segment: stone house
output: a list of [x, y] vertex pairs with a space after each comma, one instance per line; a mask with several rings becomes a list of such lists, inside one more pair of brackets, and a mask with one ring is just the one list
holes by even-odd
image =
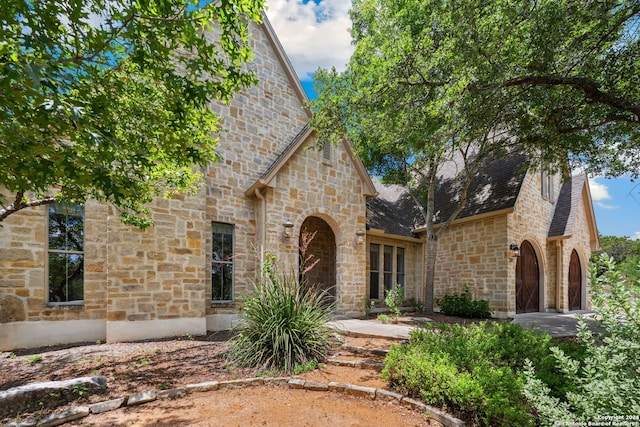
[[[251, 41], [259, 84], [238, 94], [230, 104], [211, 106], [223, 120], [224, 129], [218, 149], [222, 160], [204, 169], [205, 182], [198, 194], [156, 200], [150, 205], [155, 226], [143, 231], [122, 224], [113, 207], [90, 200], [85, 206], [48, 205], [21, 211], [7, 218], [0, 229], [0, 350], [97, 340], [111, 342], [191, 334], [196, 335], [229, 328], [237, 322], [241, 296], [249, 292], [258, 279], [266, 252], [278, 257], [281, 268], [295, 272], [299, 267], [299, 240], [308, 233], [316, 233], [309, 249], [320, 261], [307, 278], [313, 283], [324, 286], [335, 298], [337, 313], [354, 316], [364, 313], [366, 299], [380, 299], [387, 283], [403, 282], [407, 297], [421, 298], [425, 245], [418, 225], [404, 221], [401, 212], [393, 209], [400, 193], [375, 185], [348, 142], [321, 147], [308, 123], [310, 115], [303, 90], [266, 16], [263, 24], [251, 27]], [[458, 220], [441, 241], [438, 272], [438, 296], [458, 289], [464, 283], [471, 284], [476, 297], [488, 298], [498, 316], [516, 313], [517, 274], [527, 283], [531, 278], [519, 266], [538, 260], [538, 309], [572, 310], [567, 277], [571, 277], [571, 266], [579, 265], [580, 307], [586, 307], [585, 268], [590, 249], [597, 247], [597, 236], [586, 179], [576, 178], [568, 184], [552, 178], [546, 199], [540, 194], [541, 176], [524, 172], [511, 204], [494, 211], [475, 211]], [[379, 206], [378, 214], [397, 219], [394, 227], [380, 226], [374, 214], [367, 219], [368, 208]], [[509, 258], [508, 247], [513, 241], [522, 248], [517, 263]]]
[[[564, 312], [588, 308], [587, 267], [591, 252], [600, 248], [587, 175], [576, 175], [565, 181], [558, 176], [531, 170], [524, 155], [492, 161], [472, 180], [466, 205], [439, 240], [434, 288], [435, 300], [445, 295], [460, 292], [468, 285], [474, 299], [487, 299], [495, 317], [512, 317], [518, 313], [551, 311]], [[379, 196], [368, 202], [368, 221], [367, 242], [369, 246], [368, 277], [369, 298], [377, 299], [395, 283], [403, 284], [406, 297], [424, 301], [425, 223], [407, 192], [401, 187], [384, 185], [375, 181]], [[451, 176], [444, 172], [435, 195], [436, 229], [456, 208], [457, 195], [451, 188]]]
[[50, 204], [8, 216], [0, 230], [0, 350], [82, 341], [118, 341], [201, 333], [229, 328], [237, 317], [240, 296], [247, 293], [258, 279], [265, 251], [277, 256], [284, 269], [297, 269], [299, 237], [305, 230], [318, 233], [310, 248], [321, 260], [309, 279], [327, 284], [335, 298], [337, 311], [349, 315], [361, 314], [366, 280], [366, 250], [362, 241], [366, 222], [366, 199], [375, 196], [375, 189], [366, 171], [348, 143], [317, 150], [315, 132], [307, 126], [310, 115], [302, 87], [273, 30], [265, 16], [263, 24], [251, 27], [251, 43], [256, 57], [251, 65], [258, 74], [259, 84], [238, 94], [230, 104], [212, 106], [222, 119], [225, 132], [221, 135], [218, 149], [222, 160], [205, 168], [205, 183], [198, 194], [157, 200], [150, 206], [155, 225], [144, 232], [120, 223], [118, 214], [108, 205], [90, 201], [82, 208]]

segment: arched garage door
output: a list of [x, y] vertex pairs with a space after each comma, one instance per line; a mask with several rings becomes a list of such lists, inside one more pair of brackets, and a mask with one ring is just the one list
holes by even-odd
[[568, 293], [569, 301], [569, 310], [581, 310], [582, 290], [582, 272], [579, 257], [575, 249], [573, 250], [571, 256], [569, 267], [569, 275], [568, 279], [569, 285]]
[[527, 240], [521, 243], [520, 252], [520, 257], [518, 257], [516, 267], [516, 313], [539, 312], [539, 269], [537, 257], [532, 245]]

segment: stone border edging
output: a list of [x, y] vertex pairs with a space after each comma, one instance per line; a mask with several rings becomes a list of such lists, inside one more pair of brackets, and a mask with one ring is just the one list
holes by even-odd
[[87, 416], [106, 412], [126, 406], [134, 406], [161, 399], [174, 399], [183, 397], [188, 394], [196, 392], [214, 391], [233, 388], [241, 388], [271, 384], [282, 385], [287, 384], [290, 389], [302, 389], [312, 391], [325, 391], [336, 392], [372, 400], [382, 400], [399, 404], [412, 410], [425, 412], [429, 417], [448, 427], [465, 427], [465, 422], [415, 399], [409, 398], [388, 390], [343, 383], [331, 382], [327, 384], [305, 380], [297, 377], [256, 377], [256, 378], [222, 381], [215, 381], [192, 384], [176, 388], [164, 390], [157, 392], [152, 390], [140, 392], [119, 398], [78, 407], [39, 419], [30, 420], [23, 423], [9, 423], [6, 427], [54, 427]]

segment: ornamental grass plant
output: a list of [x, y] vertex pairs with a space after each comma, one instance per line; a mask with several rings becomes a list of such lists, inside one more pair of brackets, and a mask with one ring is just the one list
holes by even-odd
[[324, 360], [333, 340], [333, 331], [328, 326], [334, 306], [327, 292], [318, 290], [306, 285], [295, 273], [285, 274], [278, 272], [275, 267], [275, 257], [270, 257], [263, 267], [263, 278], [254, 288], [253, 293], [242, 301], [242, 320], [236, 329], [237, 334], [228, 354], [229, 360], [241, 367], [255, 367], [287, 373], [292, 373], [299, 367]]

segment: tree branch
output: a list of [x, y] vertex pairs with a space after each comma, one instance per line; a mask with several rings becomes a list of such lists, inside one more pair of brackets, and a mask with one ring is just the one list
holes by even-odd
[[640, 104], [634, 104], [627, 100], [604, 92], [600, 90], [597, 83], [590, 79], [578, 77], [540, 76], [529, 75], [519, 77], [497, 84], [500, 87], [537, 86], [571, 86], [581, 90], [588, 99], [620, 110], [629, 112], [640, 118]]
[[19, 211], [27, 208], [40, 206], [53, 203], [56, 201], [53, 197], [49, 197], [31, 201], [27, 202], [23, 202], [24, 195], [24, 191], [20, 189], [16, 194], [13, 204], [10, 205], [5, 208], [0, 209], [0, 227], [2, 227], [2, 221], [12, 214]]

